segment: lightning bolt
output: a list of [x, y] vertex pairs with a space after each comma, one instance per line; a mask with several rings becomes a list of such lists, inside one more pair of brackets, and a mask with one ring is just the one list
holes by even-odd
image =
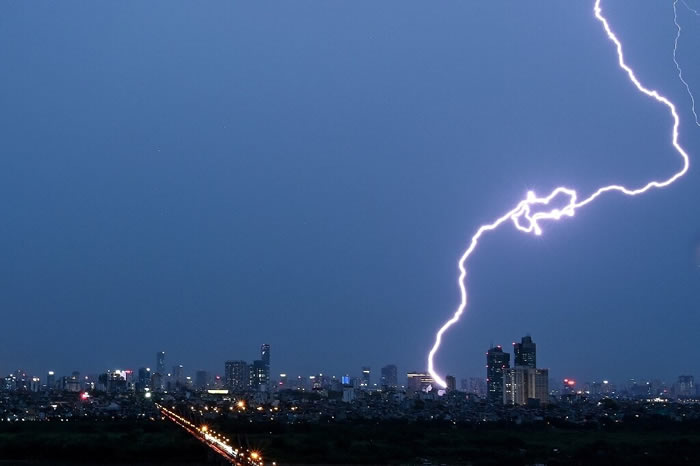
[[[693, 8], [689, 6], [685, 0], [681, 0], [681, 1], [686, 8], [690, 11], [694, 13], [696, 16], [700, 16], [700, 12], [696, 9]], [[677, 3], [678, 0], [675, 0], [674, 3], [674, 7], [676, 2]]]
[[[428, 370], [434, 381], [443, 388], [447, 385], [444, 379], [435, 371], [434, 358], [440, 347], [444, 333], [453, 325], [458, 322], [467, 305], [467, 294], [465, 280], [467, 275], [466, 262], [475, 250], [482, 236], [486, 233], [494, 230], [508, 221], [512, 221], [514, 225], [519, 231], [540, 235], [542, 231], [540, 221], [558, 220], [564, 217], [573, 217], [577, 209], [590, 203], [605, 193], [616, 191], [629, 196], [635, 196], [654, 188], [662, 188], [668, 186], [684, 175], [689, 170], [689, 157], [678, 141], [680, 120], [675, 105], [658, 91], [649, 89], [642, 85], [631, 68], [626, 64], [621, 43], [611, 28], [608, 21], [603, 15], [600, 0], [596, 0], [594, 6], [594, 16], [601, 23], [608, 38], [615, 46], [618, 58], [618, 65], [627, 75], [632, 84], [642, 93], [662, 104], [667, 108], [673, 120], [671, 137], [672, 145], [682, 159], [682, 168], [669, 178], [661, 181], [651, 181], [640, 187], [632, 189], [619, 185], [611, 185], [602, 187], [580, 201], [575, 190], [565, 187], [557, 187], [547, 196], [539, 197], [532, 191], [528, 192], [525, 199], [518, 202], [516, 206], [491, 223], [480, 226], [472, 237], [468, 247], [464, 252], [458, 262], [459, 274], [458, 282], [461, 298], [461, 302], [451, 318], [443, 324], [436, 334], [434, 343], [428, 355]], [[566, 202], [563, 206], [546, 209], [554, 199], [564, 197]]]
[[[678, 44], [681, 34], [681, 27], [678, 21], [677, 5], [679, 0], [674, 0], [673, 5], [674, 21], [677, 31], [674, 42], [673, 55], [673, 60], [677, 69], [679, 78], [685, 87], [691, 101], [691, 109], [694, 116], [696, 125], [700, 127], [700, 123], [695, 108], [695, 100], [689, 84], [684, 80], [682, 69], [677, 59], [677, 54]], [[686, 8], [697, 16], [700, 16], [700, 12], [690, 7], [684, 0], [680, 0]]]

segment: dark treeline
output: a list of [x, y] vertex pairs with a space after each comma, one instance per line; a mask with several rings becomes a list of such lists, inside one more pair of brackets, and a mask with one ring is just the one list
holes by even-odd
[[118, 421], [73, 420], [66, 422], [0, 422], [0, 463], [21, 460], [28, 463], [49, 464], [68, 464], [72, 463], [95, 464], [109, 463], [116, 464], [206, 464], [210, 452], [207, 448], [174, 424], [164, 422], [144, 421]]
[[[659, 418], [587, 428], [562, 422], [519, 425], [500, 423], [472, 425], [447, 422], [365, 422], [314, 424], [298, 424], [221, 422], [215, 427], [246, 447], [261, 451], [266, 459], [281, 464], [423, 464], [524, 465], [528, 464], [565, 465], [700, 465], [700, 422], [680, 422]], [[94, 421], [0, 423], [0, 461], [24, 460], [29, 464], [189, 464], [221, 464], [210, 451], [178, 427], [168, 422], [156, 421]]]
[[220, 424], [219, 428], [246, 446], [264, 451], [266, 457], [284, 464], [414, 464], [428, 462], [432, 464], [515, 465], [535, 464], [558, 465], [651, 465], [700, 464], [700, 422], [676, 422], [663, 418], [634, 423], [614, 424], [589, 428], [561, 422], [518, 425], [503, 423], [463, 425], [446, 422], [415, 423], [399, 422], [304, 424], [287, 425], [275, 424], [252, 426], [234, 422]]

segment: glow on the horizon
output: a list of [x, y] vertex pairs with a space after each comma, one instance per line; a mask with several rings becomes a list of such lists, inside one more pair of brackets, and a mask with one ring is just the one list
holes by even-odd
[[[629, 79], [639, 91], [666, 106], [674, 122], [671, 134], [671, 143], [682, 159], [682, 168], [670, 177], [661, 181], [651, 181], [640, 187], [632, 189], [619, 185], [609, 185], [600, 188], [582, 200], [578, 200], [577, 192], [573, 189], [565, 187], [557, 187], [549, 195], [539, 197], [532, 190], [513, 208], [491, 223], [480, 226], [472, 237], [468, 247], [462, 255], [458, 263], [459, 272], [458, 284], [460, 291], [461, 301], [457, 309], [449, 320], [443, 324], [436, 334], [434, 343], [428, 355], [428, 371], [436, 383], [444, 388], [448, 384], [437, 373], [434, 366], [434, 357], [440, 347], [443, 334], [460, 319], [467, 305], [467, 295], [465, 281], [467, 273], [465, 266], [467, 260], [476, 248], [479, 240], [484, 233], [494, 230], [508, 220], [512, 221], [515, 227], [522, 232], [540, 235], [542, 231], [539, 221], [558, 220], [564, 217], [573, 217], [577, 209], [590, 203], [604, 193], [617, 191], [629, 196], [641, 194], [653, 188], [662, 188], [668, 186], [684, 175], [689, 170], [689, 157], [678, 141], [680, 120], [675, 105], [667, 98], [655, 90], [648, 89], [641, 84], [634, 72], [625, 62], [621, 43], [612, 30], [607, 19], [602, 15], [601, 0], [596, 0], [594, 6], [594, 16], [601, 23], [608, 38], [615, 46], [618, 58], [618, 65], [627, 75]], [[563, 206], [533, 212], [533, 208], [541, 208], [549, 206], [552, 201], [563, 196], [566, 202]]]

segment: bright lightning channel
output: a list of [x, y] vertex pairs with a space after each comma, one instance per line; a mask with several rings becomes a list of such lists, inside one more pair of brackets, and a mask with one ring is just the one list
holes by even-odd
[[[682, 158], [682, 168], [665, 181], [651, 181], [639, 188], [632, 189], [619, 185], [612, 185], [601, 187], [586, 198], [579, 201], [575, 190], [564, 187], [557, 187], [547, 196], [539, 197], [532, 191], [512, 209], [491, 223], [480, 226], [458, 262], [459, 272], [458, 284], [461, 296], [461, 302], [450, 320], [444, 323], [435, 336], [435, 342], [428, 355], [428, 371], [435, 382], [443, 388], [447, 386], [446, 382], [436, 371], [434, 365], [434, 357], [441, 345], [443, 334], [460, 319], [467, 305], [467, 294], [465, 282], [467, 273], [465, 265], [467, 260], [475, 250], [482, 235], [497, 228], [508, 220], [512, 221], [515, 227], [522, 232], [540, 235], [542, 231], [539, 221], [558, 220], [564, 217], [573, 217], [577, 209], [590, 203], [604, 193], [617, 191], [629, 196], [641, 194], [653, 188], [662, 188], [668, 186], [684, 175], [689, 170], [689, 157], [678, 141], [680, 120], [675, 105], [657, 91], [648, 89], [641, 84], [634, 72], [625, 62], [621, 43], [611, 28], [607, 19], [602, 15], [601, 0], [596, 0], [594, 6], [594, 15], [601, 23], [607, 36], [616, 48], [619, 66], [627, 75], [629, 79], [639, 91], [667, 107], [674, 122], [671, 135], [672, 146]], [[533, 212], [533, 208], [547, 206], [556, 198], [562, 195], [569, 199], [566, 205], [546, 211]]]
[[[677, 5], [679, 0], [674, 0], [673, 4], [674, 22], [677, 31], [674, 42], [673, 54], [673, 58], [678, 74], [680, 80], [685, 87], [691, 101], [691, 110], [694, 116], [695, 122], [697, 126], [700, 126], [700, 122], [695, 109], [695, 100], [693, 94], [689, 85], [684, 78], [681, 66], [677, 60], [677, 54], [678, 44], [681, 34], [681, 27], [678, 21], [678, 16]], [[684, 0], [680, 0], [688, 10], [698, 16], [700, 16], [700, 12], [690, 7]]]

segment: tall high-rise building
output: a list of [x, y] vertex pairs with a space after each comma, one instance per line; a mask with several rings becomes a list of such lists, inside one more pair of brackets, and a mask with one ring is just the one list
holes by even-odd
[[138, 374], [137, 391], [143, 391], [147, 388], [150, 388], [151, 371], [150, 368], [142, 368], [144, 367], [138, 369]]
[[244, 390], [249, 388], [250, 382], [250, 374], [248, 365], [245, 361], [239, 360], [230, 360], [225, 363], [224, 383], [227, 388], [231, 390]]
[[173, 368], [172, 377], [174, 382], [176, 386], [184, 386], [185, 384], [185, 380], [184, 369], [183, 365], [179, 364], [181, 365], [174, 365]]
[[249, 383], [250, 387], [256, 390], [264, 390], [268, 388], [269, 376], [269, 366], [266, 366], [263, 360], [255, 360], [249, 369]]
[[447, 391], [456, 391], [457, 383], [456, 384], [456, 380], [455, 376], [447, 375], [445, 380], [447, 385], [447, 388], [446, 386]]
[[265, 380], [264, 384], [269, 384], [270, 378], [270, 344], [262, 344], [260, 350], [261, 357], [260, 360], [262, 361], [264, 368], [264, 380]]
[[270, 345], [268, 344], [262, 344], [260, 349], [261, 359], [265, 365], [270, 366]]
[[393, 364], [385, 366], [381, 369], [381, 386], [383, 389], [392, 388], [396, 388], [398, 385], [398, 379], [397, 366]]
[[362, 372], [360, 382], [360, 387], [365, 389], [369, 389], [371, 385], [370, 386], [371, 380], [370, 375], [371, 371], [369, 366], [363, 366], [362, 368]]
[[152, 374], [150, 383], [152, 390], [156, 391], [157, 392], [163, 390], [164, 386], [164, 376], [157, 372], [156, 372]]
[[547, 369], [536, 369], [536, 345], [529, 335], [522, 338], [520, 343], [514, 343], [514, 359], [515, 363], [514, 367], [505, 371], [504, 376], [504, 381], [503, 402], [507, 404], [523, 405], [533, 400], [543, 404], [548, 402], [549, 398], [548, 390], [549, 382]]
[[531, 336], [522, 337], [521, 343], [514, 343], [514, 366], [517, 367], [519, 366], [532, 368], [536, 368], [536, 345], [532, 340]]
[[47, 390], [51, 390], [55, 389], [56, 382], [55, 381], [55, 375], [54, 371], [48, 371], [46, 382], [47, 388]]
[[197, 370], [195, 376], [195, 382], [194, 382], [196, 390], [205, 390], [208, 385], [209, 375], [207, 371], [201, 370]]
[[161, 376], [165, 376], [166, 374], [165, 357], [165, 351], [161, 351], [156, 353], [156, 372], [160, 374]]
[[528, 397], [528, 372], [529, 368], [524, 366], [515, 366], [517, 367], [505, 369], [503, 375], [504, 379], [503, 386], [503, 404], [510, 404], [523, 405], [527, 403]]
[[29, 391], [30, 387], [30, 381], [25, 371], [18, 369], [15, 374], [16, 384], [15, 389], [19, 391]]
[[40, 391], [41, 387], [40, 382], [40, 378], [38, 377], [32, 377], [30, 383], [30, 390], [35, 393]]
[[528, 372], [528, 399], [537, 399], [540, 403], [545, 404], [549, 402], [549, 376], [548, 369], [530, 369]]
[[490, 348], [487, 353], [487, 389], [488, 393], [487, 398], [492, 403], [502, 403], [504, 398], [504, 376], [505, 370], [509, 368], [510, 354], [503, 352], [501, 345]]
[[519, 343], [513, 343], [513, 352], [515, 355], [515, 367], [521, 366], [534, 368], [537, 367], [537, 346], [530, 335], [528, 335], [521, 338]]
[[506, 369], [504, 380], [503, 401], [506, 404], [524, 405], [531, 400], [537, 400], [540, 404], [545, 404], [549, 402], [549, 369], [534, 369], [530, 367], [518, 366], [511, 369]]
[[525, 405], [531, 400], [537, 400], [540, 404], [545, 404], [549, 401], [548, 384], [548, 369], [540, 369], [521, 366], [516, 367], [505, 370], [504, 377], [504, 391], [503, 402], [506, 404]]

